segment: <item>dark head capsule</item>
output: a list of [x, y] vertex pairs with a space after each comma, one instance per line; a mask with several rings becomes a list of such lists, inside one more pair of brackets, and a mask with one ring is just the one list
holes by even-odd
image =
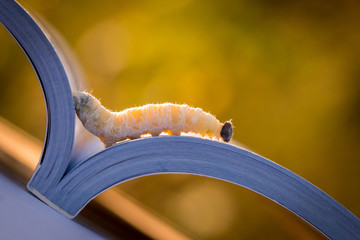
[[233, 134], [233, 130], [232, 123], [230, 121], [226, 121], [223, 126], [221, 130], [220, 134], [222, 138], [225, 142], [229, 142], [231, 139]]

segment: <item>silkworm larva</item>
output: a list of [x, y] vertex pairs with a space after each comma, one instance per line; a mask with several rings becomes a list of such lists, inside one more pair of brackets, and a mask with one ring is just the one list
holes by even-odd
[[159, 104], [150, 104], [139, 107], [131, 108], [118, 112], [112, 112], [102, 106], [100, 102], [89, 93], [77, 91], [73, 93], [73, 98], [77, 115], [87, 130], [98, 137], [99, 137], [106, 147], [110, 146], [119, 141], [127, 139], [133, 139], [140, 138], [141, 135], [149, 133], [153, 136], [158, 136], [161, 132], [166, 132], [170, 135], [178, 135], [182, 132], [186, 133], [190, 132], [199, 134], [210, 138], [227, 142], [231, 140], [233, 133], [232, 123], [229, 121], [222, 123], [209, 113], [204, 112], [202, 109], [190, 107], [184, 104], [181, 105], [169, 103]]

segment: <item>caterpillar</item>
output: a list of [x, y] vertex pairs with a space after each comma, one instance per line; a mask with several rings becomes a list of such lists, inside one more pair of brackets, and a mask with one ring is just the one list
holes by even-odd
[[148, 104], [141, 107], [136, 107], [127, 109], [120, 112], [113, 112], [103, 107], [97, 99], [87, 92], [73, 91], [73, 97], [76, 114], [86, 129], [100, 139], [106, 147], [113, 145], [117, 142], [128, 139], [135, 139], [139, 138], [144, 134], [150, 134], [157, 137], [161, 132], [166, 132], [170, 135], [180, 135], [181, 132], [186, 133], [190, 132], [199, 134], [203, 137], [207, 136], [216, 140], [228, 142], [231, 140], [233, 133], [233, 127], [231, 121], [227, 121], [222, 123], [209, 113], [205, 112], [199, 108], [194, 108], [184, 104], [181, 105], [169, 103], [157, 104]]

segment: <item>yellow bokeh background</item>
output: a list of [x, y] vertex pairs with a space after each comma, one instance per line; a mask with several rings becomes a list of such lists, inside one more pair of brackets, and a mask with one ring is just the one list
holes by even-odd
[[[253, 151], [274, 161], [310, 181], [333, 197], [356, 215], [360, 217], [360, 193], [357, 187], [360, 183], [360, 4], [356, 0], [333, 1], [271, 1], [227, 0], [223, 1], [179, 0], [124, 1], [106, 0], [102, 1], [36, 0], [29, 2], [21, 0], [21, 4], [53, 25], [69, 43], [78, 58], [88, 85], [84, 86], [103, 102], [106, 107], [115, 110], [151, 103], [171, 102], [184, 103], [201, 108], [215, 115], [222, 121], [231, 119], [235, 127], [234, 139]], [[162, 175], [147, 177], [121, 184], [120, 188], [193, 236], [202, 239], [316, 239], [322, 237], [304, 223], [277, 205], [252, 192], [220, 181], [185, 175]], [[7, 32], [0, 28], [0, 114], [40, 139], [44, 139], [46, 121], [44, 104], [39, 85], [29, 63], [19, 47]]]

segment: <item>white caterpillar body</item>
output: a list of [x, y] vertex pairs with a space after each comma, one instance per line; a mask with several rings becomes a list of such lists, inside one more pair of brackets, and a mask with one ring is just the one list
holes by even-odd
[[230, 141], [233, 131], [231, 122], [221, 123], [212, 115], [203, 111], [199, 108], [194, 108], [184, 104], [181, 105], [169, 103], [159, 104], [150, 104], [140, 107], [130, 108], [120, 112], [112, 112], [102, 106], [98, 100], [90, 94], [85, 92], [73, 92], [73, 98], [77, 115], [87, 130], [93, 134], [99, 137], [106, 147], [110, 146], [118, 142], [128, 138], [133, 139], [139, 138], [141, 135], [149, 133], [153, 136], [158, 136], [161, 132], [166, 132], [170, 135], [180, 135], [182, 131], [185, 133], [192, 132], [218, 140], [222, 139], [226, 142]]

